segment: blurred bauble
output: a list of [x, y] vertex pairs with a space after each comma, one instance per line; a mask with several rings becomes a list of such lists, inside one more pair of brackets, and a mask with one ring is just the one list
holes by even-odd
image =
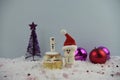
[[107, 58], [107, 56], [104, 50], [100, 48], [97, 48], [93, 49], [90, 53], [89, 58], [92, 63], [97, 63], [102, 64], [106, 62]]
[[78, 47], [76, 51], [75, 52], [75, 60], [78, 60], [85, 61], [87, 57], [87, 53], [85, 49], [84, 48]]
[[104, 50], [107, 55], [107, 60], [111, 59], [110, 58], [110, 53], [109, 49], [103, 46], [99, 46], [101, 47], [97, 47], [99, 48], [103, 50]]

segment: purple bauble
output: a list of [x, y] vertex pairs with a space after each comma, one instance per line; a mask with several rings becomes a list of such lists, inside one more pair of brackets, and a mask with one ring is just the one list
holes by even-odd
[[87, 53], [85, 49], [84, 48], [78, 47], [76, 51], [75, 52], [75, 60], [78, 60], [85, 61], [87, 57]]
[[110, 58], [110, 53], [109, 49], [103, 46], [99, 46], [101, 47], [97, 47], [103, 50], [103, 52], [104, 50], [107, 55], [107, 60], [111, 59]]

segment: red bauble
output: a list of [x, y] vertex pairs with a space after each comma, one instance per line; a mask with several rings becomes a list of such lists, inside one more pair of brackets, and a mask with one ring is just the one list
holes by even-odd
[[99, 48], [97, 48], [93, 49], [90, 53], [89, 58], [92, 63], [97, 63], [102, 64], [106, 62], [107, 58], [107, 56], [104, 50]]

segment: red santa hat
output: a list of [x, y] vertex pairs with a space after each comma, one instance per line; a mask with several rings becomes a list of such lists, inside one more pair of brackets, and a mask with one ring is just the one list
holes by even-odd
[[67, 30], [62, 29], [61, 32], [62, 33], [65, 35], [66, 39], [64, 43], [63, 49], [65, 49], [69, 47], [72, 48], [76, 49], [77, 48], [75, 40], [65, 31]]

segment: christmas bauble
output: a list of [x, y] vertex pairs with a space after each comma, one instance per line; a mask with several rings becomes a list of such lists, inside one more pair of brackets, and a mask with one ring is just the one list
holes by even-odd
[[97, 48], [93, 49], [90, 53], [89, 58], [92, 63], [97, 63], [102, 64], [106, 62], [107, 58], [107, 56], [104, 50], [100, 48]]
[[79, 46], [75, 52], [75, 60], [81, 60], [85, 61], [87, 57], [87, 53], [85, 49], [80, 47]]
[[99, 46], [101, 47], [97, 47], [99, 48], [103, 50], [104, 50], [107, 55], [107, 60], [111, 59], [110, 58], [110, 53], [109, 49], [103, 46]]

